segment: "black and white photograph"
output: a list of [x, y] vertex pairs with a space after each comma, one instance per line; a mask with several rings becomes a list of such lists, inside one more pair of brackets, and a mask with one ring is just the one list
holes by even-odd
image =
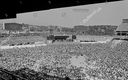
[[108, 0], [93, 0], [89, 2], [89, 0], [67, 0], [63, 1], [53, 0], [36, 1], [34, 0], [30, 1], [18, 0], [15, 4], [11, 4], [7, 6], [9, 7], [11, 5], [15, 6], [11, 12], [6, 8], [0, 8], [0, 80], [128, 80], [128, 0], [112, 0], [114, 1]]

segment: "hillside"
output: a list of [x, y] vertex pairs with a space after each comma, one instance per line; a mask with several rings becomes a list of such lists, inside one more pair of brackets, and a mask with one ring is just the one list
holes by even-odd
[[[110, 36], [115, 35], [115, 30], [116, 30], [118, 26], [112, 25], [89, 25], [91, 26], [79, 25], [73, 26], [73, 28], [69, 28], [64, 26], [54, 26], [56, 25], [45, 26], [31, 25], [27, 24], [11, 23], [6, 23], [5, 26], [5, 30], [10, 31], [20, 31], [26, 33], [32, 32], [34, 33], [43, 32], [47, 32], [51, 34], [61, 33], [70, 34], [85, 35], [108, 35]], [[13, 26], [15, 27], [12, 27]]]
[[74, 30], [77, 34], [84, 35], [100, 35], [98, 36], [103, 35], [109, 35], [110, 36], [115, 35], [115, 31], [118, 26], [108, 25], [96, 25], [88, 26], [80, 25], [76, 25], [78, 26], [74, 26]]

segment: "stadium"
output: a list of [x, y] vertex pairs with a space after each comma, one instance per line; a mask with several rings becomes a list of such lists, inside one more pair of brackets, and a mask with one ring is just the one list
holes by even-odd
[[[30, 32], [28, 31], [22, 34], [22, 30], [18, 32], [16, 30], [14, 31], [10, 30], [8, 35], [4, 34], [1, 38], [0, 53], [0, 62], [1, 72], [0, 73], [3, 74], [9, 75], [9, 78], [13, 76], [14, 76], [21, 79], [19, 80], [30, 80], [28, 79], [37, 80], [41, 79], [56, 80], [70, 80], [68, 79], [75, 80], [107, 80], [117, 80], [122, 79], [127, 80], [128, 78], [128, 74], [127, 76], [128, 70], [128, 49], [127, 32], [124, 28], [124, 24], [127, 29], [126, 23], [127, 23], [125, 18], [125, 22], [122, 22], [120, 26], [115, 30], [113, 29], [111, 33], [113, 35], [110, 35], [110, 33], [103, 35], [92, 35], [92, 33], [89, 34], [91, 35], [75, 34], [66, 34], [66, 32], [60, 35], [61, 34], [54, 34], [51, 32], [43, 32], [46, 34], [34, 32]], [[124, 32], [121, 28], [123, 25]], [[92, 28], [94, 27], [89, 27]]]

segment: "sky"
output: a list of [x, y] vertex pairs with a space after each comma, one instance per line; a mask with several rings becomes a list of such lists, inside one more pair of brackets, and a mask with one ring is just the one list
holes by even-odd
[[78, 6], [62, 8], [48, 10], [40, 11], [31, 12], [25, 13], [17, 14], [17, 18], [16, 19], [0, 20], [0, 22], [13, 22], [24, 23], [34, 25], [54, 25], [66, 27], [72, 27], [76, 25], [108, 25], [117, 25], [117, 27], [120, 23], [121, 25], [122, 19], [126, 18], [124, 19], [128, 18], [128, 0], [124, 0], [124, 1], [111, 2], [105, 3], [94, 4]]

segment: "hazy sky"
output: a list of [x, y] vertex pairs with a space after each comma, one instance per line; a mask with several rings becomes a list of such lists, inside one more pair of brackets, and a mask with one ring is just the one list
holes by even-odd
[[[17, 19], [9, 20], [6, 21], [8, 22], [12, 22], [10, 21], [16, 22], [32, 24], [37, 25], [55, 25], [67, 27], [74, 27], [72, 26], [81, 24], [88, 25], [101, 25], [105, 24], [105, 25], [109, 24], [114, 25], [119, 25], [121, 22], [123, 18], [128, 18], [128, 0], [124, 0], [124, 1], [113, 2], [105, 3], [96, 4], [81, 6], [72, 7], [62, 8], [55, 9], [42, 11], [31, 12], [27, 13], [17, 14]], [[83, 23], [83, 20], [87, 19], [88, 19], [86, 23]], [[1, 20], [0, 22], [4, 22], [6, 20]], [[97, 10], [100, 9], [99, 11]]]

